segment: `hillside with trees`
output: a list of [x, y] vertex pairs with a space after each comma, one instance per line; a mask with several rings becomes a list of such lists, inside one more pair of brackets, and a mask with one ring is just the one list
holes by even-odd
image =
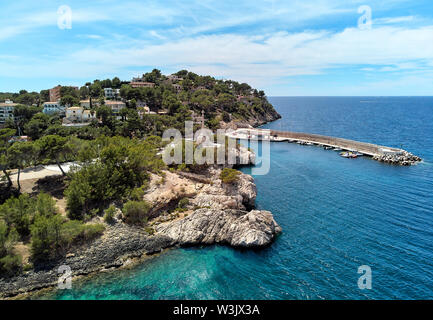
[[[159, 153], [166, 144], [161, 138], [163, 131], [169, 128], [184, 130], [184, 120], [192, 120], [203, 112], [206, 126], [212, 129], [230, 126], [258, 125], [280, 117], [266, 98], [264, 92], [251, 88], [248, 84], [215, 79], [209, 76], [201, 76], [184, 70], [166, 77], [157, 69], [132, 80], [146, 86], [133, 87], [131, 82], [123, 82], [118, 78], [94, 81], [79, 88], [62, 87], [60, 103], [73, 107], [85, 98], [94, 101], [90, 107], [96, 116], [87, 126], [63, 126], [61, 114], [42, 114], [42, 104], [49, 99], [48, 89], [37, 93], [23, 90], [18, 93], [0, 93], [0, 99], [9, 99], [20, 104], [14, 106], [14, 119], [9, 119], [0, 130], [0, 278], [12, 276], [42, 266], [65, 256], [71, 247], [89, 242], [103, 234], [106, 224], [113, 220], [117, 208], [122, 208], [123, 223], [143, 226], [151, 233], [151, 229], [146, 227], [150, 205], [143, 200], [143, 194], [148, 187], [151, 176], [160, 176], [162, 182], [168, 169], [173, 172], [202, 170], [204, 165], [165, 165]], [[45, 181], [38, 180], [31, 192], [23, 187], [22, 172], [29, 168], [48, 164], [59, 167], [59, 176]], [[116, 115], [106, 104], [104, 88], [120, 89], [120, 96], [116, 98], [125, 102], [127, 106]], [[237, 174], [233, 169], [224, 179], [228, 181], [235, 181]], [[72, 169], [66, 172], [61, 165], [66, 162], [73, 162]], [[56, 204], [64, 198], [63, 213]], [[17, 136], [29, 136], [27, 141], [16, 140]], [[179, 211], [185, 204], [179, 204]]]

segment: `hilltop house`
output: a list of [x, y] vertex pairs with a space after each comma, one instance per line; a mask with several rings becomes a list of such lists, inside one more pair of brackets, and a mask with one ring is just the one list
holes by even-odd
[[151, 88], [155, 87], [155, 83], [150, 82], [138, 81], [133, 81], [129, 83], [132, 88], [136, 88], [147, 87]]
[[167, 77], [169, 81], [174, 82], [181, 81], [184, 79], [174, 74], [172, 74]]

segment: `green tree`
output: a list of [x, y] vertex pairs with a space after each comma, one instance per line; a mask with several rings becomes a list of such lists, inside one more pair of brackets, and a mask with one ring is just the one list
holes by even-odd
[[8, 149], [10, 145], [10, 140], [15, 134], [15, 130], [13, 129], [0, 129], [0, 168], [2, 171], [8, 182], [8, 187], [9, 189], [12, 185], [12, 180], [11, 180], [9, 172], [7, 171], [9, 168], [8, 153]]
[[53, 161], [55, 161], [57, 165], [61, 171], [63, 176], [66, 176], [66, 174], [61, 166], [60, 161], [64, 159], [66, 155], [70, 154], [71, 150], [69, 148], [67, 144], [67, 139], [63, 137], [55, 135], [47, 135], [38, 140], [36, 143], [38, 145], [39, 153], [39, 157], [42, 159], [47, 159]]
[[119, 89], [121, 86], [121, 82], [119, 78], [117, 77], [116, 77], [112, 79], [112, 85], [113, 89]]
[[71, 107], [79, 104], [79, 99], [75, 97], [70, 95], [65, 95], [67, 96], [63, 96], [60, 100], [60, 105], [67, 107]]
[[169, 113], [169, 114], [174, 115], [182, 105], [180, 101], [174, 96], [172, 95], [167, 95], [163, 100], [163, 107], [167, 109]]
[[36, 163], [37, 155], [37, 149], [33, 142], [17, 142], [8, 148], [8, 158], [9, 166], [14, 168], [18, 168], [17, 181], [18, 189], [18, 193], [21, 190], [20, 177], [21, 170]]
[[55, 257], [58, 251], [62, 246], [62, 239], [61, 235], [62, 225], [64, 223], [64, 219], [61, 215], [56, 215], [49, 217], [41, 215], [37, 215], [31, 229], [32, 240], [31, 244], [32, 258], [37, 262], [43, 260], [48, 260]]
[[36, 140], [40, 138], [45, 130], [49, 127], [49, 122], [50, 118], [47, 114], [39, 113], [34, 115], [30, 121], [24, 126], [25, 133], [29, 136], [30, 136], [32, 140]]
[[9, 228], [16, 230], [21, 237], [25, 237], [29, 235], [30, 231], [30, 226], [33, 220], [35, 212], [35, 199], [31, 198], [28, 194], [23, 194], [19, 196], [20, 197], [7, 199], [4, 204], [0, 205], [0, 220], [5, 221]]
[[20, 271], [22, 263], [21, 256], [17, 255], [13, 253], [13, 249], [14, 245], [18, 239], [18, 235], [14, 229], [9, 229], [4, 221], [0, 220], [0, 277], [5, 276], [11, 276], [15, 274]]
[[102, 125], [105, 126], [112, 127], [113, 125], [113, 120], [114, 122], [112, 110], [110, 107], [105, 106], [101, 106], [96, 109], [96, 114], [97, 118], [101, 119]]

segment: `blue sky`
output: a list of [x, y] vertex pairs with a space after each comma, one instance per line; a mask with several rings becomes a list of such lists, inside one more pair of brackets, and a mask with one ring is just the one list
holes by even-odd
[[[21, 90], [37, 91], [58, 85], [81, 85], [90, 80], [117, 77], [127, 80], [157, 67], [167, 74], [184, 69], [221, 78], [247, 82], [271, 95], [433, 95], [433, 4], [431, 0], [413, 1], [400, 0], [362, 1], [319, 0], [301, 1], [264, 0], [212, 1], [203, 0], [113, 1], [10, 1], [0, 1], [0, 92]], [[71, 29], [58, 28], [58, 8], [64, 5], [71, 7]], [[358, 20], [363, 14], [358, 12], [359, 6], [370, 6], [372, 15], [371, 28], [358, 28]]]

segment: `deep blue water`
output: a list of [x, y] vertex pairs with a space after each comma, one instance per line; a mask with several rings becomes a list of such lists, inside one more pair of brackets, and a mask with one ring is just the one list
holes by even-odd
[[[70, 299], [397, 299], [433, 299], [433, 98], [413, 97], [313, 97], [276, 97], [269, 99], [284, 118], [263, 127], [330, 135], [403, 148], [422, 157], [425, 162], [412, 167], [402, 167], [383, 164], [367, 158], [347, 159], [339, 157], [337, 153], [319, 148], [286, 143], [271, 143], [271, 169], [268, 175], [254, 177], [258, 188], [257, 208], [271, 210], [284, 231], [273, 245], [261, 251], [241, 251], [221, 246], [169, 250], [162, 254], [151, 258], [133, 269], [101, 274], [85, 281], [75, 282], [73, 290], [60, 291], [43, 298]], [[357, 269], [362, 265], [369, 265], [373, 271], [372, 290], [359, 290]]]

